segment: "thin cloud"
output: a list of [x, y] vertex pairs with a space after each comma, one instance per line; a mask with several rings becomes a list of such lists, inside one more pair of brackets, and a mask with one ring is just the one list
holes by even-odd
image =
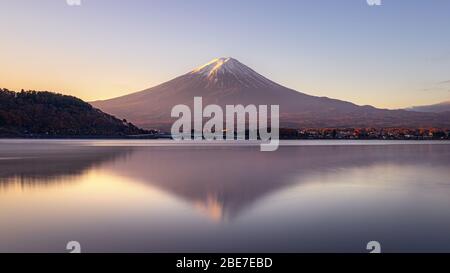
[[450, 90], [447, 89], [449, 88], [439, 87], [432, 87], [430, 88], [424, 88], [420, 89], [420, 91], [425, 92], [435, 92], [450, 91]]

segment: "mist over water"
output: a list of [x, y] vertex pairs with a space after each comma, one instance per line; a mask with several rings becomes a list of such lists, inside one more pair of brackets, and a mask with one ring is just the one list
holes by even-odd
[[391, 145], [377, 145], [383, 142], [359, 142], [351, 144], [341, 141], [316, 141], [296, 142], [291, 146], [282, 146], [275, 152], [261, 153], [258, 146], [207, 146], [197, 147], [169, 146], [157, 141], [33, 141], [1, 140], [0, 145], [0, 252], [65, 252], [66, 243], [73, 240], [81, 242], [83, 252], [343, 252], [366, 252], [366, 243], [375, 239], [381, 243], [383, 252], [423, 252], [450, 251], [450, 146], [427, 143], [397, 142]]

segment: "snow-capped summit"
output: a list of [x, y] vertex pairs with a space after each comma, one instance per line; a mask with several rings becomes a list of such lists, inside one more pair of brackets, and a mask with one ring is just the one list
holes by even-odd
[[204, 77], [208, 82], [208, 86], [214, 85], [215, 86], [229, 87], [236, 83], [248, 87], [265, 87], [278, 85], [264, 77], [232, 57], [220, 57], [222, 58], [217, 58], [203, 65], [196, 68], [189, 73], [191, 75]]
[[238, 62], [240, 64], [237, 60], [230, 57], [224, 57], [220, 58], [217, 58], [203, 65], [196, 68], [190, 73], [195, 74], [200, 74], [206, 76], [211, 76], [221, 71], [223, 72], [227, 70], [230, 71], [237, 66]]

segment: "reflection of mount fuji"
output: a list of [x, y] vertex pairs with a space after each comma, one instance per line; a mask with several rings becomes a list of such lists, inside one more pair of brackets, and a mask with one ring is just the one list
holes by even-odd
[[361, 146], [313, 146], [281, 147], [276, 153], [261, 153], [256, 147], [236, 148], [199, 148], [195, 149], [175, 147], [152, 148], [136, 150], [126, 161], [114, 165], [111, 172], [153, 185], [169, 193], [188, 201], [194, 206], [216, 220], [229, 219], [236, 217], [254, 203], [275, 192], [302, 182], [314, 180], [317, 176], [317, 182], [321, 182], [320, 175], [328, 173], [332, 175], [336, 172], [345, 169], [383, 164], [423, 164], [416, 154], [426, 155], [431, 157], [439, 153], [439, 145], [431, 146], [426, 145], [404, 146]]
[[[313, 181], [322, 182], [321, 175], [334, 175], [343, 170], [387, 164], [391, 166], [405, 164], [423, 166], [424, 162], [416, 155], [421, 155], [427, 158], [445, 158], [446, 149], [440, 149], [440, 145], [332, 146], [308, 146], [282, 147], [275, 153], [261, 153], [258, 147], [155, 147], [110, 147], [44, 144], [37, 147], [22, 143], [3, 147], [0, 159], [0, 188], [15, 185], [38, 188], [57, 183], [73, 183], [83, 174], [93, 169], [130, 180], [156, 187], [189, 203], [215, 220], [234, 219], [255, 203], [276, 192], [294, 185]], [[436, 160], [432, 162], [441, 162], [444, 168], [448, 167], [449, 161]]]

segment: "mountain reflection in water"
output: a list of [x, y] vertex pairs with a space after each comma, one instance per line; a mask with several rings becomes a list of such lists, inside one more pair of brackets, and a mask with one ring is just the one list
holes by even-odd
[[[0, 144], [3, 148], [0, 157], [0, 197], [11, 197], [0, 204], [4, 211], [16, 209], [13, 200], [25, 195], [53, 191], [45, 200], [49, 204], [58, 206], [57, 191], [65, 191], [75, 203], [79, 192], [80, 208], [69, 207], [75, 218], [80, 217], [86, 212], [86, 218], [95, 219], [95, 211], [102, 209], [104, 219], [98, 219], [91, 232], [97, 234], [100, 223], [119, 221], [113, 214], [122, 211], [126, 212], [118, 226], [124, 225], [129, 233], [134, 229], [135, 235], [111, 230], [113, 234], [137, 240], [134, 236], [148, 234], [139, 227], [155, 225], [155, 221], [175, 224], [183, 218], [183, 214], [189, 215], [197, 221], [185, 220], [185, 235], [192, 237], [181, 239], [173, 235], [177, 227], [172, 225], [163, 233], [163, 227], [155, 227], [154, 234], [170, 234], [165, 241], [153, 238], [150, 246], [141, 241], [123, 245], [123, 238], [117, 241], [95, 245], [95, 238], [88, 235], [88, 230], [74, 232], [90, 239], [92, 250], [105, 250], [102, 246], [122, 243], [123, 251], [160, 250], [166, 251], [215, 250], [254, 250], [260, 245], [264, 245], [263, 251], [287, 251], [308, 249], [312, 251], [337, 250], [336, 244], [345, 238], [332, 237], [331, 244], [319, 243], [313, 245], [313, 237], [320, 238], [325, 230], [327, 221], [338, 221], [335, 227], [340, 236], [350, 236], [352, 229], [360, 230], [364, 216], [362, 211], [378, 209], [384, 205], [375, 203], [377, 199], [385, 205], [397, 205], [391, 213], [404, 202], [411, 202], [405, 192], [413, 195], [423, 191], [430, 194], [438, 190], [444, 195], [450, 197], [448, 167], [450, 159], [449, 145], [351, 145], [282, 147], [276, 152], [263, 153], [256, 147], [205, 147], [111, 146], [77, 145], [62, 141], [58, 143], [28, 144]], [[271, 231], [290, 230], [292, 240], [298, 239], [303, 242], [302, 246], [289, 245], [289, 240], [280, 234], [280, 241], [268, 245], [255, 242], [258, 232], [249, 239], [254, 245], [240, 245], [233, 248], [225, 242], [238, 230], [226, 230], [228, 225], [238, 225], [245, 221], [252, 221], [244, 225], [273, 225], [283, 216], [290, 216]], [[201, 241], [193, 248], [190, 241], [200, 236], [194, 228], [202, 221], [194, 211], [216, 223], [216, 227], [203, 223], [203, 228], [208, 228], [207, 236], [215, 233], [218, 237], [213, 245]], [[0, 213], [0, 220], [10, 220], [10, 228], [28, 217]], [[309, 239], [295, 230], [303, 226], [305, 234], [311, 233], [312, 220], [316, 223], [316, 233]], [[341, 219], [362, 219], [343, 230]], [[325, 208], [329, 205], [355, 209], [352, 213], [339, 210], [341, 215], [331, 214], [336, 212], [337, 207]], [[418, 203], [420, 211], [425, 212], [429, 205]], [[5, 239], [8, 232], [0, 232], [0, 242]], [[267, 238], [265, 231], [257, 229], [260, 237]], [[350, 241], [342, 250], [354, 249]], [[145, 219], [145, 208], [153, 218]], [[417, 202], [423, 201], [424, 196], [415, 197]], [[291, 218], [295, 214], [302, 215], [304, 223], [301, 218]], [[38, 252], [41, 248], [35, 246], [30, 249]], [[32, 207], [25, 209], [26, 213], [32, 213]], [[367, 216], [366, 223], [372, 223], [371, 217]], [[400, 216], [408, 218], [408, 213], [403, 212]], [[442, 210], [447, 204], [439, 204]], [[41, 212], [51, 219], [49, 213]], [[433, 228], [423, 226], [427, 231]], [[424, 176], [431, 182], [423, 181]], [[448, 175], [446, 179], [442, 180], [443, 175]], [[241, 233], [237, 238], [243, 238]]]

